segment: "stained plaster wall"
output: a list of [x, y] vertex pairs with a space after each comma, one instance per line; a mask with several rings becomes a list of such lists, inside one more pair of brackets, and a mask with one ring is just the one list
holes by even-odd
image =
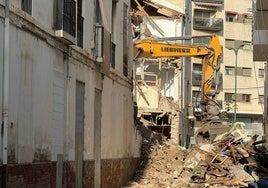
[[[62, 135], [53, 135], [57, 127], [53, 127], [53, 71], [56, 69], [64, 74], [63, 54], [52, 48], [41, 40], [28, 33], [21, 30], [11, 25], [10, 30], [10, 78], [9, 101], [9, 121], [14, 125], [10, 127], [9, 144], [9, 156], [13, 158], [14, 156], [14, 161], [22, 162], [31, 162], [39, 159], [35, 159], [35, 153], [38, 152], [49, 160], [56, 158], [55, 154], [63, 152], [61, 147], [60, 151], [52, 152], [57, 142], [53, 143], [53, 138], [60, 137], [63, 139]], [[61, 140], [61, 144], [63, 144], [63, 140]]]
[[101, 139], [102, 147], [101, 154], [102, 152], [102, 158], [118, 158], [118, 156], [122, 156], [126, 158], [131, 156], [138, 157], [139, 155], [139, 147], [137, 147], [141, 141], [138, 132], [136, 132], [134, 124], [133, 125], [134, 119], [134, 108], [131, 107], [133, 103], [131, 96], [132, 94], [130, 88], [125, 87], [118, 83], [106, 77], [105, 76], [103, 84], [103, 90], [102, 123], [102, 135]]
[[[88, 16], [85, 13], [85, 32], [88, 38], [84, 38], [85, 49], [79, 49], [73, 50], [85, 55], [70, 57], [65, 53], [53, 47], [54, 41], [47, 42], [26, 31], [11, 24], [10, 31], [10, 78], [9, 101], [9, 120], [11, 124], [9, 131], [9, 161], [23, 163], [56, 160], [57, 154], [63, 154], [65, 160], [75, 160], [75, 85], [77, 80], [85, 83], [85, 95], [84, 160], [90, 160], [94, 159], [94, 94], [95, 88], [102, 89], [102, 143], [102, 158], [114, 158], [139, 157], [139, 149], [141, 137], [136, 131], [134, 127], [132, 95], [132, 88], [130, 79], [122, 76], [122, 47], [122, 28], [117, 28], [115, 36], [117, 45], [116, 64], [116, 70], [113, 70], [113, 77], [108, 71], [104, 77], [100, 72], [100, 66], [95, 67], [93, 60], [89, 60], [92, 56], [93, 23], [93, 16], [87, 11]], [[41, 30], [48, 32], [48, 34], [53, 34], [51, 18], [52, 14], [43, 13], [52, 11], [50, 2], [47, 6], [40, 1], [36, 1], [36, 6], [43, 6], [44, 11], [33, 7], [33, 14], [36, 18], [31, 19], [34, 23], [38, 23]], [[121, 16], [117, 23], [122, 23], [122, 4], [129, 1], [119, 1], [117, 5], [118, 7], [117, 16]], [[20, 9], [20, 2], [13, 0], [11, 6], [15, 9]], [[132, 64], [128, 63], [129, 72], [128, 76], [131, 77]], [[1, 19], [0, 29], [1, 33], [0, 38], [2, 37], [3, 24], [3, 20]], [[0, 46], [0, 55], [3, 51], [3, 44], [1, 41]], [[84, 4], [88, 5], [94, 1], [85, 1]], [[26, 19], [30, 16], [23, 13]], [[129, 46], [129, 51], [131, 55], [131, 46]], [[86, 55], [87, 62], [83, 61]], [[0, 63], [2, 71], [2, 58]], [[93, 10], [95, 8], [87, 5]], [[131, 58], [130, 54], [129, 62]]]

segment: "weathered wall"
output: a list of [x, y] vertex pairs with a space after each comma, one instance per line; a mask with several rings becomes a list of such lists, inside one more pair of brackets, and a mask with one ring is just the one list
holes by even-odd
[[[15, 187], [23, 186], [28, 187], [55, 187], [56, 178], [56, 163], [58, 154], [63, 155], [63, 187], [74, 187], [78, 171], [82, 170], [82, 181], [85, 186], [93, 187], [95, 179], [96, 152], [100, 150], [101, 162], [101, 182], [103, 186], [109, 185], [116, 187], [123, 185], [133, 174], [139, 161], [141, 137], [134, 125], [132, 90], [132, 66], [130, 62], [132, 56], [131, 43], [129, 38], [128, 77], [123, 76], [122, 33], [122, 7], [124, 2], [129, 5], [129, 1], [119, 1], [117, 14], [119, 18], [116, 39], [117, 46], [116, 57], [116, 70], [111, 70], [106, 67], [104, 72], [104, 64], [95, 62], [92, 49], [94, 34], [94, 15], [89, 14], [94, 12], [93, 0], [83, 2], [91, 9], [84, 12], [85, 20], [85, 44], [84, 49], [74, 46], [67, 46], [55, 38], [52, 22], [51, 3], [46, 4], [41, 0], [33, 2], [33, 18], [19, 10], [21, 2], [13, 0], [11, 8], [10, 42], [9, 125], [8, 154], [8, 185]], [[83, 133], [76, 134], [77, 128], [76, 115], [77, 80], [85, 85]], [[101, 113], [100, 124], [97, 128], [101, 133], [98, 144], [96, 138], [96, 94], [95, 89], [99, 89], [101, 93], [99, 109]], [[77, 169], [77, 148], [82, 148], [82, 164]], [[3, 19], [0, 19], [0, 39], [3, 39]], [[0, 42], [0, 55], [3, 56], [3, 40]], [[83, 145], [76, 145], [79, 137], [83, 138]], [[2, 97], [2, 77], [0, 77], [0, 89]], [[3, 61], [1, 57], [0, 64], [1, 73]], [[115, 181], [114, 174], [120, 175]], [[95, 147], [101, 147], [97, 151]]]
[[[10, 89], [9, 93], [10, 103], [9, 121], [14, 125], [10, 129], [9, 144], [10, 152], [9, 156], [15, 161], [22, 163], [26, 162], [39, 161], [41, 156], [44, 160], [55, 160], [56, 153], [62, 153], [63, 135], [57, 129], [63, 129], [64, 124], [64, 120], [60, 119], [61, 121], [54, 125], [54, 117], [63, 118], [61, 113], [64, 113], [64, 106], [56, 106], [54, 92], [57, 92], [54, 83], [56, 76], [62, 76], [63, 91], [59, 91], [59, 94], [64, 94], [64, 75], [63, 54], [52, 48], [41, 40], [33, 36], [29, 33], [21, 30], [12, 25], [10, 29], [10, 37]], [[56, 145], [61, 146], [59, 151], [51, 151], [55, 149]], [[54, 111], [56, 107], [61, 108], [59, 114]], [[56, 139], [61, 139], [61, 141], [55, 140]]]

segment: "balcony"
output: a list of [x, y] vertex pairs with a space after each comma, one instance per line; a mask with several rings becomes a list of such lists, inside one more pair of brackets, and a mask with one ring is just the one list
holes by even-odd
[[219, 31], [223, 30], [223, 19], [221, 18], [208, 18], [194, 17], [193, 20], [193, 29], [198, 30], [204, 30], [215, 31]]
[[63, 0], [65, 1], [60, 0], [56, 0], [55, 2], [56, 8], [54, 16], [55, 23], [54, 24], [55, 31], [55, 35], [61, 39], [62, 39], [62, 41], [68, 44], [75, 44], [76, 30], [76, 2], [73, 0]]
[[195, 5], [199, 6], [210, 7], [215, 7], [215, 8], [223, 6], [223, 0], [194, 0]]

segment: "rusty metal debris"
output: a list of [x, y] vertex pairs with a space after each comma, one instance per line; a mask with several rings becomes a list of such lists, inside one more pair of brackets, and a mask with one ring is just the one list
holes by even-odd
[[137, 173], [135, 177], [126, 187], [131, 187], [135, 188], [144, 187], [181, 187], [207, 187], [211, 188], [216, 187], [247, 187], [251, 185], [256, 187], [256, 185], [263, 184], [268, 185], [267, 181], [268, 175], [268, 164], [266, 150], [261, 144], [265, 142], [265, 140], [256, 141], [258, 136], [254, 135], [250, 141], [243, 141], [248, 136], [247, 133], [243, 128], [242, 123], [236, 123], [229, 131], [224, 133], [224, 135], [218, 135], [213, 142], [201, 145], [196, 145], [190, 149], [186, 149], [179, 146], [170, 140], [160, 137], [158, 133], [151, 133], [152, 135], [156, 134], [159, 136], [151, 136], [144, 139], [142, 153], [141, 169]]

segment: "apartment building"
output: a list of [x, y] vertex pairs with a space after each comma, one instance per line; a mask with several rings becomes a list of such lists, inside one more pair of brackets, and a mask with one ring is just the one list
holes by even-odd
[[[253, 61], [252, 30], [253, 26], [253, 6], [252, 1], [244, 0], [237, 1], [225, 0], [194, 0], [192, 4], [192, 12], [193, 16], [192, 31], [192, 36], [200, 36], [215, 33], [220, 36], [223, 52], [223, 58], [218, 79], [217, 81], [220, 92], [219, 97], [218, 95], [219, 104], [221, 104], [226, 123], [230, 124], [234, 121], [245, 122], [245, 127], [248, 131], [250, 136], [259, 135], [258, 139], [262, 139], [263, 131], [262, 124], [263, 120], [262, 118], [264, 107], [264, 88], [263, 90], [265, 76], [264, 69], [264, 62], [259, 62], [257, 63]], [[193, 67], [192, 68], [192, 97], [196, 116], [198, 121], [200, 94], [200, 82], [202, 66], [199, 59], [192, 58]], [[207, 38], [197, 38], [192, 41], [197, 44], [207, 44]]]
[[[268, 22], [267, 18], [268, 12], [268, 2], [263, 0], [257, 0], [253, 2], [255, 2], [254, 23], [253, 44], [254, 44], [253, 49], [253, 60], [259, 63], [265, 62], [264, 71], [263, 75], [267, 75], [267, 62], [268, 44]], [[264, 85], [264, 97], [263, 101], [264, 105], [264, 111], [263, 115], [264, 123], [264, 137], [267, 141], [268, 137], [268, 109], [267, 111], [268, 105], [268, 93], [267, 76], [264, 77], [265, 80]], [[268, 143], [265, 143], [266, 147], [268, 146]]]
[[113, 0], [109, 1], [95, 0], [57, 0], [53, 1], [35, 0], [0, 0], [0, 75], [0, 107], [2, 111], [0, 120], [3, 124], [0, 143], [1, 147], [1, 186], [14, 187], [120, 187], [132, 176], [139, 162], [141, 137], [134, 125], [134, 116], [132, 90], [132, 39], [130, 29], [130, 0]]

